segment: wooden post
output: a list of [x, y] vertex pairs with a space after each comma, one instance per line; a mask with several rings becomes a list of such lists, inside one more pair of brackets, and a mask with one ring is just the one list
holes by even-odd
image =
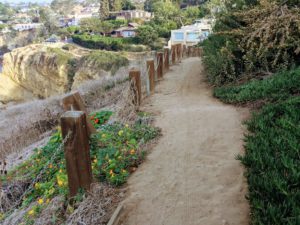
[[172, 55], [171, 54], [172, 60], [172, 64], [173, 66], [176, 62], [176, 45], [172, 45], [171, 47], [171, 51]]
[[155, 75], [154, 60], [147, 60], [147, 70], [149, 71], [148, 74], [149, 78], [150, 90], [151, 93], [154, 93], [155, 85]]
[[170, 48], [166, 47], [164, 49], [164, 70], [163, 68], [164, 73], [168, 71], [169, 69], [169, 49]]
[[183, 45], [183, 53], [182, 54], [185, 59], [186, 56], [186, 52], [187, 48], [186, 50], [186, 45]]
[[64, 144], [64, 151], [66, 162], [66, 167], [67, 171], [70, 196], [74, 197], [77, 193], [80, 187], [86, 190], [90, 190], [90, 186], [92, 182], [92, 176], [91, 161], [89, 147], [89, 142], [86, 123], [86, 116], [84, 112], [80, 111], [67, 111], [62, 115], [61, 120], [61, 126], [63, 139], [67, 138]]
[[141, 104], [141, 99], [142, 95], [141, 90], [141, 75], [139, 70], [132, 70], [129, 72], [129, 76], [131, 83], [131, 89], [134, 95], [134, 104], [138, 106], [139, 105]]
[[157, 72], [156, 70], [157, 74], [157, 78], [158, 80], [162, 78], [163, 76], [163, 53], [161, 52], [157, 52]]
[[[86, 113], [87, 113], [87, 111], [83, 101], [79, 92], [75, 92], [67, 95], [62, 99], [62, 102], [64, 111], [82, 111]], [[92, 124], [88, 117], [86, 119], [87, 122], [88, 132], [89, 137], [92, 134], [96, 133], [96, 130]]]
[[177, 44], [177, 61], [180, 62], [181, 62], [181, 44]]
[[187, 56], [190, 57], [191, 55], [191, 46], [188, 46], [187, 49]]
[[201, 47], [199, 47], [199, 57], [202, 57], [203, 55], [203, 48]]

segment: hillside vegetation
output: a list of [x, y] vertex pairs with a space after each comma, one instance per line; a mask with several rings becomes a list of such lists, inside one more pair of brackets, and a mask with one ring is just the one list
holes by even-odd
[[237, 157], [245, 167], [249, 190], [247, 197], [251, 207], [251, 224], [279, 224], [300, 224], [299, 214], [300, 186], [299, 180], [300, 168], [299, 152], [300, 148], [300, 88], [299, 47], [300, 14], [297, 7], [298, 1], [247, 1], [234, 8], [226, 7], [224, 11], [217, 15], [217, 21], [215, 27], [215, 33], [203, 43], [204, 51], [204, 63], [207, 69], [209, 82], [217, 86], [214, 91], [214, 95], [227, 103], [255, 106], [255, 111], [251, 119], [246, 122], [248, 133], [245, 138], [245, 154]]

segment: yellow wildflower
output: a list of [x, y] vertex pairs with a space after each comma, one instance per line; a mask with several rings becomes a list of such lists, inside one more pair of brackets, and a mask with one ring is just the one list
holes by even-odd
[[34, 187], [36, 188], [34, 189], [39, 189], [40, 185], [39, 183], [35, 183]]
[[63, 172], [61, 168], [59, 171], [59, 173], [62, 173]]
[[122, 173], [126, 173], [127, 172], [124, 168], [122, 171]]
[[133, 149], [131, 150], [130, 151], [131, 156], [132, 155], [135, 154], [135, 150]]
[[29, 211], [28, 214], [28, 215], [32, 216], [36, 213], [35, 212], [33, 209]]
[[130, 126], [127, 124], [124, 126], [127, 128]]
[[44, 203], [44, 200], [41, 198], [38, 199], [38, 204], [40, 204], [40, 205]]
[[123, 134], [123, 130], [120, 130], [118, 133], [119, 136], [122, 136]]
[[60, 187], [64, 185], [64, 182], [61, 180], [59, 178], [57, 182]]

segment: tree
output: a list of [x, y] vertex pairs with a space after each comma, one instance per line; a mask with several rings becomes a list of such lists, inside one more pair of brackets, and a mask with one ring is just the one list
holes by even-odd
[[153, 44], [158, 39], [158, 35], [154, 28], [148, 25], [142, 25], [144, 26], [140, 26], [137, 30], [137, 39], [139, 43], [149, 45], [149, 44]]
[[101, 24], [101, 32], [105, 33], [104, 34], [104, 36], [108, 33], [110, 33], [114, 27], [114, 24], [113, 24], [108, 21], [103, 21]]
[[153, 5], [154, 17], [155, 22], [159, 24], [163, 23], [167, 21], [174, 21], [179, 25], [181, 25], [181, 13], [179, 7], [170, 2], [158, 2]]
[[183, 13], [183, 23], [186, 24], [191, 24], [195, 19], [199, 18], [200, 12], [200, 11], [199, 7], [194, 6], [192, 7], [187, 7]]
[[66, 15], [70, 14], [74, 7], [77, 3], [77, 1], [75, 0], [53, 0], [51, 4], [51, 7], [55, 12], [59, 12], [61, 14]]
[[120, 11], [122, 8], [122, 0], [110, 0], [109, 3], [110, 12], [111, 11]]
[[122, 3], [122, 10], [135, 10], [136, 8], [134, 4], [129, 0], [123, 0]]
[[41, 21], [44, 25], [47, 31], [47, 32], [51, 34], [56, 32], [59, 28], [60, 27], [59, 20], [59, 16], [55, 13], [49, 8], [41, 8], [40, 11], [40, 23]]
[[85, 18], [80, 21], [80, 26], [82, 31], [86, 31], [91, 32], [98, 33], [102, 32], [102, 23], [100, 19], [99, 18], [95, 18], [93, 17], [91, 18]]
[[99, 8], [100, 19], [103, 20], [107, 19], [109, 16], [109, 0], [100, 0], [100, 10]]

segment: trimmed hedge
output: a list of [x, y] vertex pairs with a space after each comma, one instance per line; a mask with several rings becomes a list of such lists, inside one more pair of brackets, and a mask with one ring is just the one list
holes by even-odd
[[122, 38], [118, 38], [106, 37], [98, 35], [78, 34], [79, 35], [74, 35], [72, 36], [73, 40], [73, 42], [84, 47], [92, 49], [98, 49], [112, 51], [118, 51], [123, 49], [124, 41], [124, 39]]

